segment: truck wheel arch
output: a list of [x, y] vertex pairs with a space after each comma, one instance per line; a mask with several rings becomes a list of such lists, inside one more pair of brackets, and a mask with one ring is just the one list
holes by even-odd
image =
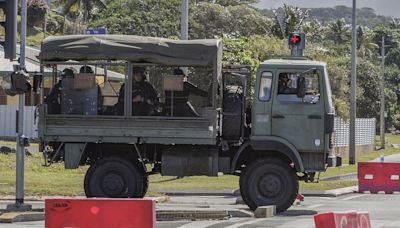
[[288, 142], [286, 142], [282, 139], [278, 138], [279, 140], [272, 139], [264, 140], [252, 140], [248, 141], [241, 146], [237, 151], [234, 156], [231, 163], [231, 173], [234, 173], [238, 164], [240, 161], [241, 156], [249, 150], [254, 151], [265, 151], [265, 155], [267, 156], [268, 151], [275, 151], [275, 157], [277, 153], [286, 157], [294, 163], [297, 172], [304, 172], [304, 166], [300, 154], [295, 147]]

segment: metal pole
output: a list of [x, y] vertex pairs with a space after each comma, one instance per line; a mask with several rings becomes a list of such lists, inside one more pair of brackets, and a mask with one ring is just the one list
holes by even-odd
[[356, 12], [357, 8], [356, 7], [356, 0], [353, 0], [352, 21], [352, 60], [351, 81], [350, 104], [350, 124], [349, 147], [349, 164], [355, 164], [356, 158], [356, 141], [355, 143], [356, 137], [356, 100], [356, 84], [357, 62], [357, 55], [356, 51], [357, 43], [357, 32], [356, 25], [357, 27]]
[[188, 18], [189, 4], [189, 0], [182, 0], [181, 20], [181, 40], [188, 40]]
[[[189, 5], [189, 0], [182, 0], [181, 11], [181, 40], [188, 40], [188, 23]], [[188, 69], [187, 67], [183, 67], [181, 68], [185, 75], [187, 75], [188, 71]], [[173, 110], [173, 107], [172, 108]]]
[[[25, 146], [23, 130], [24, 109], [25, 103], [25, 94], [21, 94], [19, 97], [18, 127], [17, 149], [16, 162], [16, 195], [15, 204], [11, 205], [7, 205], [7, 210], [31, 210], [31, 205], [24, 204], [24, 168], [25, 150]], [[20, 69], [25, 70], [25, 56], [26, 36], [27, 14], [27, 4], [26, 0], [21, 0], [21, 17], [20, 52]]]
[[380, 112], [380, 132], [381, 148], [384, 149], [385, 147], [385, 94], [384, 90], [385, 70], [385, 38], [383, 34], [382, 35], [382, 46], [381, 50], [382, 64], [382, 74], [380, 82], [381, 97]]

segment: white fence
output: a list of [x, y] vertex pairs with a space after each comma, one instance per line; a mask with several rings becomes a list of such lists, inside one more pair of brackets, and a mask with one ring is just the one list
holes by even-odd
[[[17, 115], [16, 115], [18, 108], [17, 106], [7, 105], [0, 105], [0, 137], [16, 137], [16, 127]], [[37, 127], [37, 123], [34, 123], [34, 113], [36, 107], [32, 106], [25, 106], [24, 113], [24, 132], [25, 136], [32, 138], [37, 138], [38, 136]]]
[[[372, 118], [356, 118], [356, 145], [375, 145], [376, 123], [376, 119]], [[349, 146], [349, 122], [345, 121], [340, 118], [335, 118], [335, 122], [334, 145], [336, 147], [342, 147]]]

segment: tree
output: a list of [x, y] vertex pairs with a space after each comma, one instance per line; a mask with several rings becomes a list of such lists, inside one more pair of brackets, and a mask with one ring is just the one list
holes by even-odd
[[302, 30], [307, 36], [307, 40], [316, 43], [321, 43], [324, 41], [325, 35], [325, 27], [316, 19], [312, 19], [310, 20], [305, 22], [302, 26]]
[[124, 1], [116, 0], [110, 0], [107, 5], [107, 8], [104, 8], [94, 13], [89, 25], [95, 27], [106, 26], [110, 34], [121, 34], [147, 36], [162, 37], [178, 37], [180, 33], [180, 9], [181, 0], [175, 0], [164, 1], [154, 0], [145, 0], [147, 1], [137, 0]]
[[277, 11], [274, 11], [274, 15], [275, 23], [273, 28], [274, 34], [275, 35], [281, 38], [288, 37], [290, 33], [298, 31], [300, 31], [302, 23], [304, 22], [304, 20], [308, 18], [308, 10], [304, 10], [298, 7], [290, 5], [284, 4], [283, 8], [281, 8]]
[[350, 31], [350, 25], [346, 24], [345, 20], [343, 19], [338, 19], [328, 24], [327, 34], [327, 39], [334, 41], [334, 44], [338, 46], [346, 43], [350, 40], [351, 36]]
[[43, 0], [28, 0], [27, 3], [27, 24], [30, 26], [39, 26], [43, 25], [48, 10], [48, 6], [46, 2]]
[[81, 17], [82, 17], [83, 20], [83, 24], [86, 25], [88, 21], [92, 16], [96, 9], [102, 9], [106, 8], [106, 4], [105, 4], [104, 0], [57, 0], [52, 3], [57, 7], [61, 7], [61, 12], [63, 15], [67, 15], [71, 16], [75, 19]]
[[197, 0], [194, 2], [199, 3], [204, 2], [208, 3], [212, 3], [217, 4], [223, 6], [229, 6], [246, 5], [253, 4], [259, 2], [259, 0]]
[[375, 54], [377, 49], [379, 49], [379, 46], [375, 43], [373, 41], [373, 35], [372, 31], [368, 29], [361, 26], [357, 28], [357, 48], [362, 58], [369, 57], [371, 60]]

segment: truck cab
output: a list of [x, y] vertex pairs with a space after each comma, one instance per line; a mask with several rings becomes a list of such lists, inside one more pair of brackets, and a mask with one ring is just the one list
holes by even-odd
[[[330, 141], [333, 131], [334, 117], [335, 113], [333, 105], [330, 85], [325, 63], [297, 57], [287, 57], [285, 58], [268, 60], [260, 64], [257, 74], [252, 109], [252, 128], [250, 140], [255, 141], [264, 141], [270, 139], [274, 139], [280, 141], [290, 147], [296, 148], [303, 163], [304, 171], [308, 172], [321, 171], [326, 169], [325, 165], [322, 161], [332, 160], [333, 158], [329, 156], [332, 148]], [[301, 95], [299, 90], [303, 90]]]

